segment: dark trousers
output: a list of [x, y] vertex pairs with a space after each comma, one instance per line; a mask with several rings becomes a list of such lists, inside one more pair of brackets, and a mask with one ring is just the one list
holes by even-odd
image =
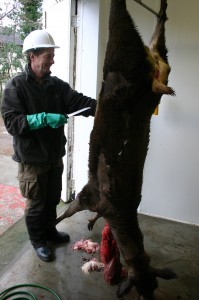
[[51, 231], [55, 230], [54, 222], [57, 216], [56, 207], [59, 203], [61, 198], [62, 182], [63, 165], [63, 161], [61, 159], [55, 163], [49, 164], [30, 164], [18, 163], [18, 175], [19, 185], [22, 196], [26, 198], [25, 219], [29, 237], [33, 245], [44, 242]]

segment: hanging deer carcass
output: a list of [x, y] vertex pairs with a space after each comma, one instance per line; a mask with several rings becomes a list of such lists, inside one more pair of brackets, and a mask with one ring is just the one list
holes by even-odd
[[[157, 287], [156, 277], [161, 277], [165, 279], [171, 279], [176, 277], [175, 273], [168, 269], [156, 269], [150, 266], [150, 260], [144, 249], [143, 236], [139, 227], [137, 215], [137, 209], [140, 203], [143, 178], [143, 170], [149, 144], [150, 122], [151, 117], [163, 94], [175, 94], [172, 88], [167, 86], [170, 69], [167, 57], [167, 49], [165, 43], [165, 28], [167, 1], [161, 0], [160, 10], [157, 19], [157, 24], [149, 46], [145, 46], [139, 33], [133, 21], [126, 8], [126, 0], [111, 0], [109, 24], [109, 37], [103, 71], [103, 81], [98, 103], [93, 129], [90, 138], [89, 163], [89, 177], [88, 182], [74, 200], [64, 214], [57, 219], [57, 223], [79, 211], [88, 209], [97, 213], [97, 217], [102, 216], [109, 225], [125, 263], [128, 273], [127, 279], [119, 285], [118, 296], [121, 297], [129, 292], [133, 285], [142, 299], [154, 299], [154, 291]], [[90, 229], [94, 225], [91, 220]]]

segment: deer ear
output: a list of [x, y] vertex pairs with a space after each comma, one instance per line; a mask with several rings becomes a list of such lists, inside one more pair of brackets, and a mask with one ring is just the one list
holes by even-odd
[[156, 277], [162, 278], [168, 280], [177, 278], [177, 274], [172, 270], [167, 268], [163, 269], [154, 269], [153, 272]]

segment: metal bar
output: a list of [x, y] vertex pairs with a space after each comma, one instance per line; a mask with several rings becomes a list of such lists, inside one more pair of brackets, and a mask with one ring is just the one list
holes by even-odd
[[145, 4], [140, 0], [133, 0], [151, 12], [158, 17], [159, 17], [158, 13]]

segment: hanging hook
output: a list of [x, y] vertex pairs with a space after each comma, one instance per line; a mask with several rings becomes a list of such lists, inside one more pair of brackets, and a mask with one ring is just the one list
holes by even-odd
[[145, 4], [140, 0], [133, 0], [151, 12], [158, 17], [159, 17], [158, 13]]

